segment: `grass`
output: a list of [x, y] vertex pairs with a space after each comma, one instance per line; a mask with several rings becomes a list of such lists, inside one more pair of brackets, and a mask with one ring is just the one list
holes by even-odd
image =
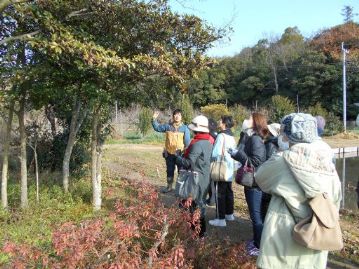
[[159, 133], [152, 130], [149, 133], [144, 136], [137, 131], [131, 131], [125, 132], [122, 138], [120, 139], [114, 139], [112, 138], [107, 140], [106, 143], [110, 145], [115, 144], [163, 144], [164, 142], [164, 135], [163, 133]]

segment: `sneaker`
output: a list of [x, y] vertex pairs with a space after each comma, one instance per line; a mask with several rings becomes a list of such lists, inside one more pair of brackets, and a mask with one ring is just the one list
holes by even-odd
[[232, 214], [228, 215], [225, 215], [225, 220], [230, 221], [234, 221], [235, 219], [234, 215]]
[[249, 248], [248, 255], [253, 256], [259, 256], [259, 254], [260, 250], [254, 246], [252, 246], [254, 247], [250, 249]]
[[255, 248], [254, 241], [255, 240], [250, 240], [246, 242], [246, 248], [247, 252], [250, 252], [248, 251], [252, 249]]
[[209, 220], [209, 224], [213, 226], [224, 227], [226, 227], [226, 223], [225, 219], [216, 219], [212, 220]]
[[254, 244], [254, 240], [251, 240], [246, 242], [246, 246], [247, 254], [251, 256], [258, 256], [259, 254], [259, 250]]

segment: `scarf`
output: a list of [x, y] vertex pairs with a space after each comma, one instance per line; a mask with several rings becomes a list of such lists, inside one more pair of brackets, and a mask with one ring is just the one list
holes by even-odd
[[173, 122], [172, 125], [175, 129], [176, 132], [178, 129], [182, 124], [182, 122], [178, 122], [178, 123]]
[[234, 136], [232, 131], [230, 130], [232, 129], [226, 129], [222, 131], [219, 132], [230, 136]]
[[191, 141], [190, 144], [185, 151], [184, 156], [185, 157], [187, 158], [190, 152], [190, 149], [192, 145], [201, 140], [208, 140], [212, 145], [214, 144], [214, 140], [212, 136], [208, 133], [197, 133]]

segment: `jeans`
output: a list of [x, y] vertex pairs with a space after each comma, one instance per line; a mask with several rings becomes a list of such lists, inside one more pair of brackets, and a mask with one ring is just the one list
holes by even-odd
[[215, 182], [217, 199], [216, 201], [217, 213], [217, 218], [221, 219], [225, 219], [225, 215], [228, 215], [233, 214], [234, 206], [234, 199], [232, 187], [232, 182]]
[[[167, 183], [171, 184], [173, 183], [174, 175], [176, 164], [176, 155], [170, 154], [169, 153], [165, 159], [166, 161]], [[179, 166], [177, 166], [177, 170], [179, 171]]]
[[260, 247], [260, 243], [263, 226], [262, 209], [262, 198], [263, 192], [258, 188], [251, 188], [245, 187], [244, 189], [246, 201], [247, 203], [252, 223], [254, 238], [254, 245], [258, 248]]

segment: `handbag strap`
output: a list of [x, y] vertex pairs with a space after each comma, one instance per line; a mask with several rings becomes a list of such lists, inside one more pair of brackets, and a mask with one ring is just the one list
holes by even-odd
[[225, 134], [223, 134], [223, 139], [222, 152], [221, 156], [225, 157], [224, 156], [225, 150], [225, 143], [226, 139], [225, 138]]

